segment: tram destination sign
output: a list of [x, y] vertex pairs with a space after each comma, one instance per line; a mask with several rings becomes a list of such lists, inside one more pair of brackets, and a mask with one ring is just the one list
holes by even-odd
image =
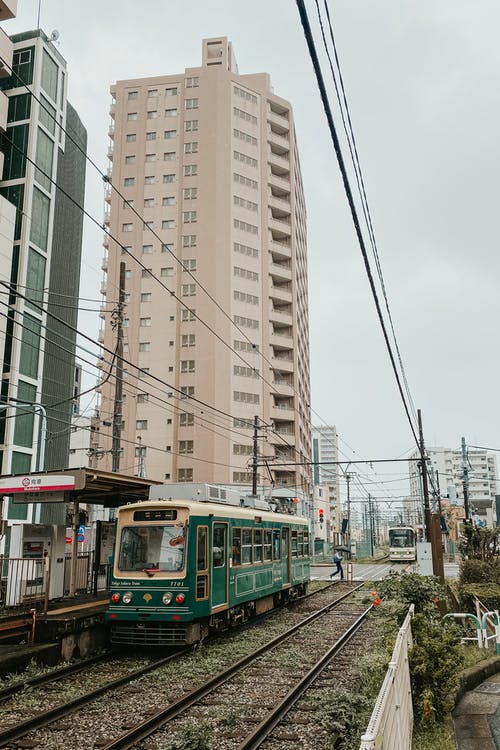
[[21, 475], [13, 477], [8, 477], [0, 480], [0, 495], [9, 495], [14, 503], [42, 503], [69, 502], [69, 491], [75, 489], [75, 477], [71, 475]]

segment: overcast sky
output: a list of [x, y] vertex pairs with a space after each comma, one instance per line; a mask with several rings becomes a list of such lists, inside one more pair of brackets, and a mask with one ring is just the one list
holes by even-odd
[[[458, 448], [462, 434], [469, 444], [500, 447], [497, 373], [499, 368], [500, 258], [497, 233], [499, 156], [500, 4], [494, 0], [397, 0], [337, 0], [329, 5], [391, 310], [415, 407], [422, 409], [426, 444]], [[290, 101], [294, 109], [308, 215], [312, 398], [313, 422], [337, 425], [343, 457], [387, 458], [405, 455], [414, 445], [382, 337], [294, 0], [253, 0], [245, 3], [226, 0], [148, 0], [147, 4], [129, 0], [88, 0], [84, 5], [56, 0], [41, 0], [41, 28], [47, 33], [59, 30], [58, 48], [69, 64], [68, 96], [89, 132], [89, 154], [103, 171], [107, 168], [109, 85], [119, 79], [176, 73], [201, 63], [201, 39], [224, 34], [233, 42], [240, 73], [269, 72], [275, 92]], [[97, 297], [101, 280], [102, 234], [85, 221], [82, 274], [86, 297]], [[8, 34], [37, 27], [38, 0], [19, 0], [18, 18], [3, 25]], [[87, 175], [87, 210], [99, 219], [103, 216], [103, 191], [100, 176], [89, 165]], [[405, 472], [406, 464], [377, 467], [378, 477], [392, 480], [393, 495], [405, 491], [393, 478]], [[88, 313], [79, 325], [94, 337], [100, 322]], [[306, 3], [319, 49], [321, 43], [315, 23], [315, 4], [310, 0]], [[335, 98], [326, 65], [324, 69], [332, 105]]]

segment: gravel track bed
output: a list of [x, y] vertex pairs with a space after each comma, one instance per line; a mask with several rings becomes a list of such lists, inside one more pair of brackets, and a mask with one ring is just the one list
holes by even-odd
[[[145, 719], [163, 709], [183, 695], [201, 684], [209, 677], [221, 671], [302, 620], [307, 615], [335, 600], [349, 589], [348, 584], [320, 589], [315, 595], [295, 605], [294, 610], [281, 610], [256, 627], [240, 632], [234, 632], [205, 645], [169, 664], [95, 700], [75, 713], [6, 746], [10, 749], [43, 746], [45, 750], [75, 750], [100, 748]], [[254, 676], [254, 693], [260, 693], [260, 707], [264, 707], [263, 695], [269, 695], [269, 690], [261, 668]], [[227, 709], [225, 719], [229, 732], [236, 713], [234, 706], [241, 702], [241, 691], [237, 698], [233, 689], [232, 703]], [[321, 632], [319, 625], [315, 624], [316, 631], [310, 630], [308, 640], [297, 647], [301, 656], [310, 650], [310, 640], [316, 638]], [[142, 745], [149, 750], [163, 747], [155, 741], [147, 740]], [[78, 695], [86, 691], [80, 687], [85, 676], [79, 675], [74, 677], [78, 687]], [[35, 712], [32, 707], [24, 705], [23, 719]], [[112, 665], [113, 678], [117, 678], [117, 664]], [[255, 723], [254, 708], [249, 723]], [[238, 735], [241, 739], [241, 726], [238, 719]], [[90, 687], [96, 688], [95, 676]], [[61, 699], [53, 701], [50, 705], [61, 703]], [[233, 741], [227, 747], [235, 747]]]

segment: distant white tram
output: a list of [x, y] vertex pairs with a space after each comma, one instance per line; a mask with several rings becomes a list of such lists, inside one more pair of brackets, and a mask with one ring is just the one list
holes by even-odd
[[417, 536], [414, 528], [405, 526], [389, 528], [389, 558], [391, 562], [414, 562], [416, 559], [416, 546]]

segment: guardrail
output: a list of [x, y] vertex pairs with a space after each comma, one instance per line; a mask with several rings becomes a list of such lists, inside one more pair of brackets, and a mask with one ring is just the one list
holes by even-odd
[[413, 717], [413, 712], [408, 654], [412, 646], [411, 621], [414, 613], [414, 606], [412, 603], [402, 626], [399, 631], [389, 666], [371, 716], [366, 732], [362, 736], [359, 750], [373, 750], [380, 748], [396, 748], [400, 750], [410, 750], [412, 741]]

